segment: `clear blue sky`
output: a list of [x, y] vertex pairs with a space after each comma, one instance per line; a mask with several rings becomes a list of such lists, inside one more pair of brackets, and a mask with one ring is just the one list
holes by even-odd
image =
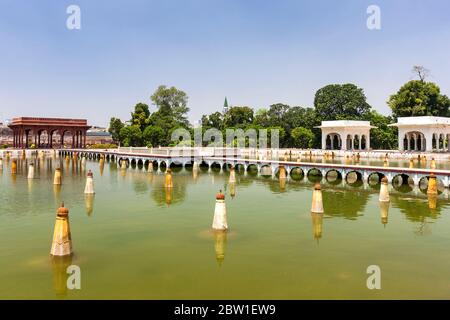
[[[425, 65], [432, 73], [431, 80], [437, 82], [445, 94], [450, 94], [450, 2], [446, 0], [327, 0], [272, 0], [160, 0], [156, 1], [132, 0], [126, 1], [78, 0], [66, 1], [0, 0], [0, 120], [18, 116], [38, 116], [85, 117], [94, 125], [106, 125], [112, 115], [128, 121], [131, 108], [138, 102], [150, 103], [149, 97], [159, 84], [174, 85], [189, 94], [190, 120], [195, 121], [205, 114], [221, 109], [225, 95], [231, 105], [247, 105], [255, 108], [268, 107], [271, 103], [283, 102], [291, 105], [312, 106], [316, 90], [327, 84], [352, 82], [363, 88], [371, 105], [384, 114], [390, 113], [385, 100], [403, 84], [412, 78], [411, 69], [414, 64]], [[366, 9], [371, 3], [380, 6], [382, 30], [371, 31], [366, 28]], [[66, 9], [72, 3], [81, 7], [81, 30], [67, 30], [66, 25]]]

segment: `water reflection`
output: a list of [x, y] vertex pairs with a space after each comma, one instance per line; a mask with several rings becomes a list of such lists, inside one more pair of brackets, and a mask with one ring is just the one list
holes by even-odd
[[227, 230], [213, 230], [214, 240], [214, 245], [216, 260], [220, 267], [221, 266], [225, 258], [225, 254], [227, 243]]
[[386, 226], [388, 222], [388, 218], [389, 212], [390, 202], [382, 201], [379, 202], [380, 211], [381, 223], [385, 226]]
[[365, 208], [370, 197], [370, 193], [364, 190], [354, 188], [350, 191], [338, 189], [334, 187], [332, 188], [328, 188], [324, 187], [322, 190], [323, 196], [323, 203], [325, 214], [330, 216], [339, 217], [343, 217], [347, 219], [354, 220], [363, 215]]
[[319, 213], [311, 213], [312, 222], [313, 230], [313, 236], [315, 240], [319, 243], [319, 241], [322, 237], [323, 223], [323, 214]]
[[67, 280], [69, 276], [67, 272], [67, 268], [72, 264], [72, 254], [67, 256], [50, 256], [52, 266], [53, 276], [53, 287], [56, 295], [63, 297], [67, 295]]
[[85, 202], [86, 212], [88, 216], [91, 216], [93, 212], [94, 206], [94, 201], [95, 195], [93, 194], [85, 194]]

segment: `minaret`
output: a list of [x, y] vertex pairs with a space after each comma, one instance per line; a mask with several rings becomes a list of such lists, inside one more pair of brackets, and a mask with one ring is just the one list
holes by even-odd
[[229, 108], [228, 102], [226, 96], [225, 98], [223, 108], [223, 114], [226, 114], [228, 112]]

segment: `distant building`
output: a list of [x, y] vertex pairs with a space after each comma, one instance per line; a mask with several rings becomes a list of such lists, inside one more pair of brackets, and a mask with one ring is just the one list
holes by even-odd
[[93, 144], [108, 144], [113, 143], [112, 135], [108, 132], [106, 128], [93, 126], [89, 131], [88, 129], [86, 136], [88, 145]]
[[0, 123], [0, 146], [5, 145], [12, 145], [13, 143], [13, 132], [6, 124]]

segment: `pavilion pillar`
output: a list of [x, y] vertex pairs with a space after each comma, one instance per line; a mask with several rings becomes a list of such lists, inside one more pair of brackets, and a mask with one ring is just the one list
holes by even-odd
[[83, 148], [86, 148], [86, 136], [87, 134], [86, 129], [83, 134], [84, 138], [83, 136]]
[[326, 142], [328, 134], [324, 133], [322, 133], [322, 150], [326, 150]]
[[425, 136], [425, 141], [426, 149], [424, 149], [428, 152], [432, 152], [433, 150], [432, 139], [433, 141], [433, 134], [431, 133], [427, 133]]

